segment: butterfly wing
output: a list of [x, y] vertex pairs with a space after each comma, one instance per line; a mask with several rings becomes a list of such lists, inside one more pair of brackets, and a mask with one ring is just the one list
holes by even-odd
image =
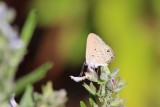
[[90, 33], [87, 39], [86, 55], [86, 62], [88, 65], [89, 66], [93, 67], [104, 66], [106, 65], [113, 60], [114, 56], [114, 54], [112, 50], [109, 46], [105, 44], [103, 40], [97, 35], [93, 33]]

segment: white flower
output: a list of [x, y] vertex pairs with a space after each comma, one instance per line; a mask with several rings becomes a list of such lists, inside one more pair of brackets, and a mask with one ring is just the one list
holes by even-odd
[[22, 41], [18, 36], [18, 32], [15, 31], [12, 27], [9, 22], [9, 20], [11, 20], [11, 17], [7, 21], [8, 16], [11, 16], [13, 15], [7, 15], [9, 14], [13, 14], [11, 13], [15, 14], [14, 13], [13, 9], [9, 9], [6, 5], [5, 3], [1, 2], [0, 3], [0, 33], [5, 36], [6, 36], [9, 41], [9, 45], [11, 49], [18, 49], [22, 47], [23, 46], [23, 42]]
[[14, 95], [13, 95], [10, 100], [10, 107], [18, 107], [18, 105], [15, 100], [14, 97]]
[[16, 14], [15, 10], [11, 8], [8, 8], [6, 4], [4, 2], [0, 1], [0, 21], [6, 21], [10, 23], [11, 22], [12, 22]]

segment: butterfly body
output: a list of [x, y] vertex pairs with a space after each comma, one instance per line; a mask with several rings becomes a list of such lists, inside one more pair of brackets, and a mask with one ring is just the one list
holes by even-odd
[[111, 48], [107, 45], [105, 43], [99, 36], [93, 33], [90, 33], [88, 36], [87, 40], [86, 53], [86, 64], [88, 67], [89, 71], [91, 71], [98, 67], [99, 66], [107, 66], [109, 62], [111, 62], [114, 58], [114, 54]]

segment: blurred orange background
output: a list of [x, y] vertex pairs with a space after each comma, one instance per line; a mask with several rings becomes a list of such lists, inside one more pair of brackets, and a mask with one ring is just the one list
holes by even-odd
[[160, 65], [159, 67], [160, 61], [160, 1], [156, 0], [98, 0], [100, 1], [92, 0], [66, 0], [62, 1], [50, 0], [45, 1], [43, 0], [34, 0], [24, 1], [18, 0], [14, 1], [10, 0], [5, 0], [9, 6], [14, 8], [17, 12], [17, 18], [14, 23], [19, 26], [20, 30], [28, 13], [32, 9], [36, 9], [38, 17], [38, 25], [28, 48], [29, 50], [20, 66], [17, 74], [17, 78], [34, 69], [46, 61], [51, 61], [54, 63], [54, 67], [48, 73], [44, 79], [35, 85], [36, 90], [40, 91], [40, 86], [50, 80], [54, 81], [53, 82], [54, 89], [66, 88], [68, 95], [68, 100], [67, 107], [79, 107], [79, 100], [85, 99], [87, 95], [87, 91], [82, 87], [81, 83], [76, 83], [70, 79], [69, 75], [79, 75], [81, 68], [85, 59], [85, 48], [87, 35], [91, 32], [98, 34], [114, 51], [115, 55], [115, 60], [109, 64], [110, 69], [119, 68], [120, 70], [120, 75], [127, 83], [127, 85], [121, 93], [121, 97], [126, 99], [125, 107], [160, 107]]

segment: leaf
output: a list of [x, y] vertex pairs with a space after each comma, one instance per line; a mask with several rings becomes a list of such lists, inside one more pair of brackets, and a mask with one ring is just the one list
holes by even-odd
[[111, 72], [110, 76], [111, 78], [115, 78], [119, 71], [118, 67], [117, 69], [115, 69]]
[[86, 107], [85, 103], [82, 101], [80, 101], [80, 107]]
[[33, 88], [31, 85], [28, 85], [24, 94], [20, 102], [20, 107], [34, 107], [34, 103], [32, 98]]
[[92, 90], [96, 93], [96, 88], [92, 82], [90, 82], [90, 86]]
[[97, 92], [98, 97], [104, 97], [106, 95], [106, 91], [105, 84], [101, 84], [99, 87], [98, 94]]
[[102, 68], [101, 66], [101, 71], [105, 73], [107, 74], [105, 75], [109, 75], [110, 74], [110, 70], [109, 70], [108, 66], [103, 66]]
[[110, 106], [120, 106], [126, 101], [123, 99], [119, 99], [119, 97], [118, 93], [116, 94], [115, 95], [112, 100], [110, 104]]
[[119, 77], [117, 81], [118, 83], [117, 82], [118, 86], [120, 85], [123, 85], [124, 86], [128, 84]]
[[36, 107], [42, 107], [42, 105], [45, 107], [63, 107], [63, 104], [64, 106], [67, 100], [67, 98], [66, 94], [67, 94], [65, 90], [63, 89], [62, 89], [58, 91], [53, 90], [52, 83], [50, 80], [45, 86], [42, 86], [42, 94], [36, 92], [35, 94], [34, 92], [33, 98], [34, 96], [34, 100], [36, 104]]
[[117, 87], [112, 91], [116, 92], [116, 93], [121, 91], [124, 87], [125, 86], [121, 85]]
[[121, 100], [115, 100], [110, 103], [110, 106], [113, 107], [111, 106], [115, 107], [116, 106], [117, 107], [118, 105], [118, 107], [122, 105], [125, 101], [124, 99], [119, 99]]
[[93, 107], [95, 103], [93, 99], [91, 98], [89, 98], [89, 102], [91, 106], [92, 107]]
[[14, 71], [12, 75], [13, 75], [15, 71], [17, 71], [18, 66], [20, 62], [26, 53], [27, 47], [30, 41], [33, 34], [33, 32], [35, 29], [37, 21], [36, 22], [36, 18], [37, 20], [35, 10], [32, 10], [28, 16], [23, 28], [21, 32], [21, 38], [24, 44], [23, 48], [22, 48], [19, 50], [18, 51], [12, 58], [13, 62], [14, 60], [14, 65], [15, 65], [12, 69], [12, 71]]
[[52, 66], [52, 64], [48, 62], [49, 63], [46, 63], [41, 66], [34, 71], [21, 78], [17, 80], [15, 88], [16, 95], [17, 94], [19, 93], [27, 86], [25, 85], [32, 84], [38, 81], [44, 77], [48, 69], [49, 70]]
[[93, 95], [97, 94], [96, 93], [96, 88], [95, 90], [94, 86], [90, 86], [85, 83], [83, 85], [86, 89], [87, 91], [88, 89], [89, 93], [91, 93]]
[[35, 29], [37, 23], [37, 19], [36, 12], [35, 10], [32, 10], [28, 16], [23, 28], [21, 32], [21, 38], [25, 43], [25, 44], [27, 47], [29, 43], [33, 34], [33, 32]]
[[102, 72], [100, 76], [100, 79], [103, 81], [107, 82], [108, 80], [108, 75], [106, 73]]

